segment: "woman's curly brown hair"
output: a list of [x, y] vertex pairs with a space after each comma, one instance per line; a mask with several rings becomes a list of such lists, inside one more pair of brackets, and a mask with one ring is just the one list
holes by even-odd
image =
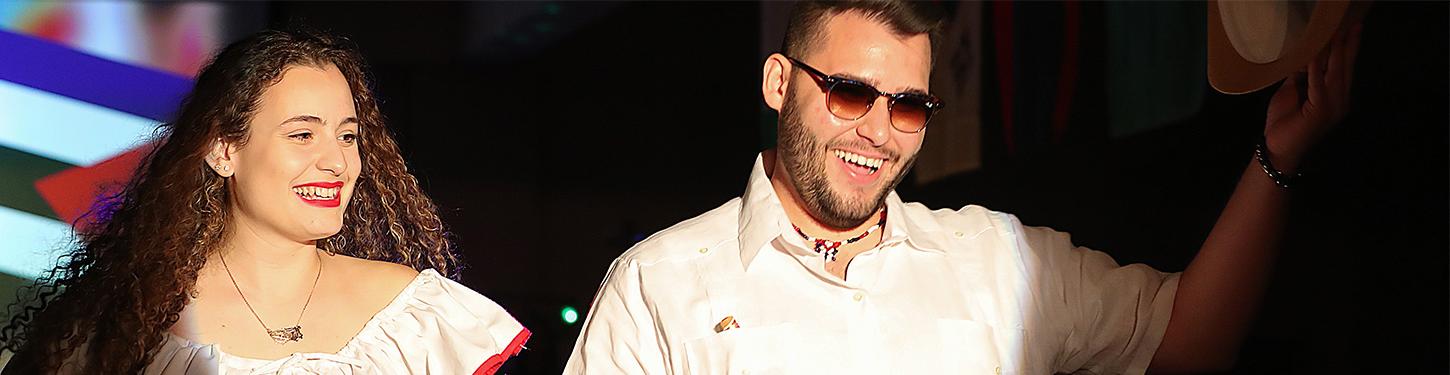
[[360, 53], [344, 39], [312, 31], [264, 31], [227, 46], [203, 69], [174, 122], [157, 127], [157, 145], [139, 166], [133, 178], [117, 193], [104, 200], [77, 225], [76, 247], [61, 257], [59, 265], [35, 282], [14, 306], [22, 307], [0, 331], [3, 348], [16, 353], [4, 373], [50, 373], [73, 368], [85, 373], [113, 374], [141, 372], [164, 341], [166, 330], [176, 323], [208, 255], [220, 248], [229, 228], [228, 180], [211, 171], [204, 159], [217, 139], [243, 145], [263, 91], [277, 82], [288, 67], [336, 65], [349, 83], [360, 123], [359, 143], [363, 166], [339, 232], [318, 242], [318, 247], [333, 253], [402, 264], [420, 270], [431, 268], [456, 279], [460, 264], [434, 205], [409, 172], [383, 121]]

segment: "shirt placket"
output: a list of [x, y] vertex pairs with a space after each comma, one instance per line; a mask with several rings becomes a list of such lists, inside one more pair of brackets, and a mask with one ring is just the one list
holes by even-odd
[[881, 280], [885, 262], [892, 251], [899, 251], [904, 242], [904, 236], [890, 236], [877, 247], [856, 255], [847, 272], [845, 281], [825, 271], [825, 258], [810, 249], [804, 241], [797, 238], [782, 236], [775, 240], [773, 245], [778, 250], [796, 259], [798, 263], [817, 279], [822, 280], [828, 285], [821, 289], [830, 294], [831, 305], [847, 320], [839, 323], [848, 325], [846, 329], [851, 332], [845, 342], [829, 343], [839, 346], [842, 351], [836, 361], [848, 363], [853, 373], [891, 373], [879, 359], [881, 347], [886, 338], [885, 325], [890, 322], [883, 322], [880, 307], [873, 297], [874, 286]]
[[883, 243], [882, 245], [857, 255], [854, 259], [847, 274], [847, 283], [852, 294], [848, 303], [852, 304], [853, 317], [851, 326], [854, 333], [851, 337], [852, 358], [856, 359], [855, 368], [864, 373], [890, 373], [890, 369], [885, 367], [885, 363], [880, 360], [880, 352], [886, 337], [885, 326], [891, 323], [883, 320], [880, 297], [876, 293], [881, 289], [876, 286], [885, 275], [881, 274], [892, 250], [890, 244]]

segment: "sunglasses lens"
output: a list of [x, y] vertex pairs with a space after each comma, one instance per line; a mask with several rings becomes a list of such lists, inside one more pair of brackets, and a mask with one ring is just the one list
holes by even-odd
[[877, 95], [874, 90], [862, 85], [846, 82], [842, 82], [832, 86], [828, 94], [827, 103], [829, 111], [836, 116], [844, 119], [853, 120], [858, 119], [865, 115], [869, 110]]
[[931, 116], [932, 111], [928, 105], [928, 100], [924, 98], [908, 96], [898, 98], [892, 102], [890, 109], [890, 118], [893, 126], [899, 130], [905, 132], [914, 133], [923, 129]]

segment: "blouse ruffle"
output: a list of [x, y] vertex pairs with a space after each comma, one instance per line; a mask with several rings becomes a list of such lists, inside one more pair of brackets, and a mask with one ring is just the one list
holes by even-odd
[[217, 344], [200, 344], [170, 334], [144, 373], [149, 375], [247, 374], [492, 374], [510, 357], [516, 355], [531, 333], [496, 303], [476, 292], [429, 269], [422, 272], [388, 305], [367, 322], [358, 334], [336, 353], [296, 353], [288, 357], [272, 360], [245, 358], [227, 354]]

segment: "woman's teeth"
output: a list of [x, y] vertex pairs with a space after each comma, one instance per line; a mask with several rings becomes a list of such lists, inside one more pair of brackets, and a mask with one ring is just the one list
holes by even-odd
[[869, 169], [869, 173], [874, 173], [883, 165], [884, 161], [883, 159], [872, 158], [849, 152], [841, 150], [834, 150], [835, 156], [847, 162]]
[[326, 188], [310, 186], [292, 187], [293, 192], [306, 199], [313, 200], [330, 200], [335, 198], [340, 190], [340, 188]]

